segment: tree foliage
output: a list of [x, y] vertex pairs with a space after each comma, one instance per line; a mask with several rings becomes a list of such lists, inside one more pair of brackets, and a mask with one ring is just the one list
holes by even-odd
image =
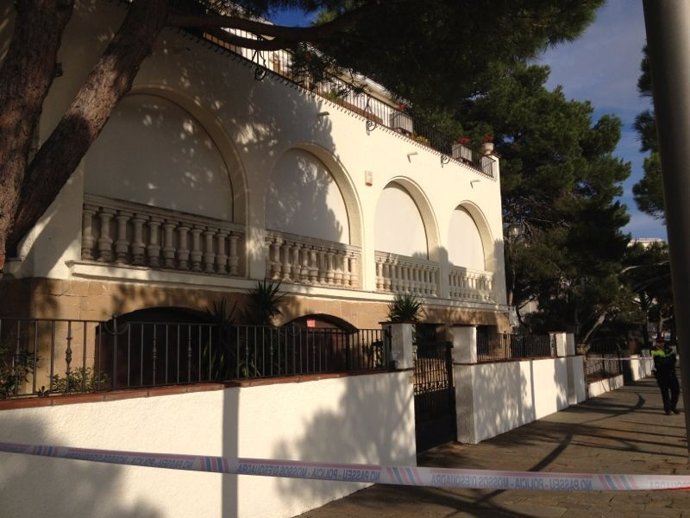
[[[14, 19], [12, 38], [0, 68], [0, 209], [0, 272], [4, 266], [5, 251], [14, 254], [21, 239], [47, 209], [105, 125], [115, 105], [128, 92], [143, 60], [150, 52], [162, 28], [167, 25], [210, 32], [237, 46], [258, 49], [302, 48], [307, 43], [324, 51], [313, 56], [331, 56], [324, 66], [340, 66], [357, 70], [386, 85], [393, 93], [427, 110], [449, 101], [455, 102], [481, 95], [497, 63], [507, 67], [536, 55], [547, 45], [577, 36], [590, 21], [603, 0], [565, 0], [556, 4], [549, 0], [499, 0], [489, 5], [481, 0], [385, 0], [239, 0], [232, 3], [221, 0], [133, 0], [126, 18], [52, 134], [30, 160], [32, 137], [56, 70], [56, 54], [74, 6], [75, 0], [6, 0], [0, 4], [5, 19]], [[324, 13], [321, 23], [305, 28], [293, 28], [270, 25], [254, 17], [285, 6]], [[249, 31], [250, 37], [227, 33], [224, 27]]]
[[[643, 178], [633, 186], [634, 200], [641, 211], [659, 219], [664, 219], [664, 202], [663, 185], [655, 116], [653, 110], [646, 110], [637, 116], [634, 125], [640, 137], [641, 144], [640, 151], [650, 153], [645, 159], [643, 164], [644, 174]], [[641, 64], [641, 75], [638, 81], [638, 91], [644, 97], [652, 98], [652, 85], [650, 65], [646, 47]]]
[[457, 112], [469, 132], [491, 132], [501, 160], [502, 193], [505, 225], [522, 229], [520, 237], [506, 235], [508, 286], [512, 291], [513, 304], [519, 307], [531, 301], [537, 302], [539, 310], [522, 321], [536, 330], [566, 330], [575, 332], [581, 341], [588, 341], [594, 332], [620, 312], [622, 295], [618, 275], [629, 238], [621, 230], [628, 221], [626, 209], [615, 199], [622, 193], [621, 184], [629, 175], [629, 165], [612, 155], [620, 136], [621, 122], [615, 117], [606, 115], [595, 121], [591, 120], [593, 109], [590, 103], [566, 100], [560, 88], [550, 91], [545, 86], [549, 71], [547, 67], [519, 65], [494, 69], [495, 79], [486, 94], [458, 105]]

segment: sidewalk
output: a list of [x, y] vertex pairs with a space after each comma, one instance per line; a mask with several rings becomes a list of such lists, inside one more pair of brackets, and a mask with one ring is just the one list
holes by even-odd
[[[660, 395], [653, 377], [585, 402], [477, 445], [452, 444], [433, 449], [420, 456], [419, 465], [458, 468], [580, 473], [635, 474], [690, 474], [686, 437], [684, 414], [668, 416], [664, 414]], [[427, 517], [588, 517], [605, 516], [628, 517], [690, 517], [690, 492], [553, 492], [490, 490], [454, 490], [425, 487], [378, 486], [371, 487], [302, 515], [301, 518], [390, 518]]]

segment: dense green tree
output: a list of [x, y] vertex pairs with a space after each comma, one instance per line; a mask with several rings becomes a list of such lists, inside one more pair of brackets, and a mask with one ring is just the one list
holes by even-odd
[[[640, 151], [650, 153], [645, 159], [643, 164], [644, 172], [643, 178], [633, 186], [634, 198], [639, 210], [659, 219], [664, 219], [664, 204], [663, 183], [661, 169], [661, 163], [657, 138], [656, 120], [652, 110], [646, 110], [637, 116], [635, 123], [635, 128], [640, 136], [641, 144]], [[646, 46], [641, 64], [641, 75], [638, 81], [638, 90], [643, 97], [652, 98], [652, 87], [650, 66]]]
[[[577, 36], [590, 21], [603, 0], [497, 0], [489, 3], [479, 0], [266, 0], [238, 0], [233, 3], [217, 0], [133, 0], [125, 19], [48, 140], [42, 142], [35, 156], [30, 157], [32, 139], [46, 95], [55, 76], [57, 50], [76, 1], [72, 0], [0, 0], [0, 15], [12, 23], [2, 26], [13, 35], [0, 65], [0, 176], [0, 272], [4, 266], [6, 251], [12, 255], [21, 239], [57, 195], [108, 120], [118, 101], [128, 92], [143, 60], [149, 55], [162, 28], [169, 25], [211, 32], [235, 45], [260, 50], [303, 47], [306, 43], [317, 46], [332, 57], [328, 64], [354, 68], [385, 84], [393, 93], [425, 109], [480, 95], [495, 63], [510, 65], [532, 57], [547, 45]], [[298, 7], [310, 12], [327, 12], [323, 22], [309, 28], [288, 28], [265, 23], [253, 17], [282, 7]], [[239, 28], [260, 38], [246, 38], [224, 32], [221, 28]]]
[[633, 301], [640, 309], [639, 330], [643, 343], [649, 346], [654, 337], [649, 335], [650, 324], [654, 324], [655, 334], [659, 334], [665, 329], [674, 329], [673, 318], [673, 297], [668, 246], [663, 241], [646, 246], [638, 243], [628, 249], [624, 262], [624, 268], [621, 273], [621, 279], [634, 295]]
[[485, 94], [464, 102], [458, 108], [457, 114], [470, 134], [492, 131], [496, 149], [502, 158], [501, 172], [504, 221], [508, 229], [519, 228], [520, 236], [506, 235], [508, 284], [514, 304], [519, 307], [530, 301], [537, 301], [539, 310], [523, 322], [538, 330], [567, 330], [575, 332], [580, 341], [587, 342], [599, 328], [621, 312], [623, 296], [618, 275], [629, 238], [621, 230], [628, 221], [627, 209], [615, 200], [622, 193], [621, 184], [629, 175], [629, 165], [612, 155], [620, 136], [620, 120], [607, 114], [596, 121], [591, 120], [593, 110], [590, 103], [566, 100], [560, 88], [550, 91], [545, 86], [549, 71], [547, 67], [518, 65], [495, 70], [495, 80]]

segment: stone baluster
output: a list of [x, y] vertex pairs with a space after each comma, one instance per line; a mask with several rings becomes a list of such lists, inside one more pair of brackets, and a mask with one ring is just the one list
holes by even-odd
[[128, 255], [130, 244], [127, 235], [127, 227], [128, 223], [132, 217], [134, 213], [124, 210], [119, 210], [115, 218], [116, 222], [117, 238], [115, 242], [115, 262], [119, 264], [126, 264], [128, 261]]
[[318, 262], [318, 252], [315, 246], [311, 246], [309, 249], [309, 279], [311, 284], [317, 284], [318, 282], [319, 271]]
[[344, 264], [343, 260], [344, 258], [343, 254], [339, 251], [334, 251], [333, 255], [334, 257], [334, 283], [339, 286], [344, 286]]
[[291, 277], [292, 281], [296, 283], [299, 282], [300, 278], [301, 263], [300, 262], [300, 253], [301, 245], [297, 242], [293, 242], [290, 253], [291, 259], [290, 258], [291, 270]]
[[353, 253], [348, 252], [345, 258], [346, 269], [347, 273], [346, 286], [354, 287], [356, 282], [355, 271], [355, 266], [356, 260]]
[[305, 245], [301, 249], [300, 253], [301, 257], [300, 278], [301, 282], [305, 284], [310, 284], [310, 270], [309, 263], [310, 251], [309, 246]]
[[156, 216], [151, 216], [148, 224], [149, 230], [149, 242], [146, 248], [149, 266], [156, 268], [160, 266], [160, 252], [161, 248], [160, 241], [160, 228], [163, 222], [163, 218]]
[[323, 285], [327, 283], [327, 267], [328, 269], [327, 260], [327, 252], [323, 247], [319, 247], [318, 252], [319, 260], [318, 258], [319, 274], [318, 279], [319, 283]]
[[281, 256], [281, 239], [277, 236], [270, 237], [269, 252], [269, 277], [276, 280], [281, 278], [281, 271], [282, 267]]
[[175, 259], [176, 251], [174, 239], [174, 235], [177, 224], [175, 221], [168, 219], [163, 223], [164, 235], [163, 233], [164, 241], [164, 245], [162, 250], [163, 260], [163, 266], [166, 268], [176, 268]]
[[215, 269], [214, 265], [215, 261], [214, 240], [216, 234], [216, 230], [211, 227], [207, 227], [204, 233], [205, 240], [204, 241], [204, 252], [203, 256], [204, 264], [204, 273], [215, 273]]
[[236, 233], [231, 233], [229, 237], [229, 244], [230, 246], [228, 263], [229, 267], [229, 275], [239, 275], [239, 262], [238, 241], [239, 237]]
[[383, 291], [391, 291], [392, 289], [391, 274], [391, 270], [390, 265], [387, 258], [382, 258], [382, 269]]
[[217, 273], [222, 274], [226, 274], [228, 270], [228, 257], [226, 253], [226, 242], [229, 232], [222, 229], [216, 234], [217, 240], [216, 269]]
[[203, 254], [201, 244], [201, 235], [204, 229], [202, 226], [195, 226], [191, 229], [192, 237], [192, 249], [190, 255], [191, 263], [191, 267], [192, 271], [197, 272], [201, 272], [202, 268], [201, 263]]
[[84, 260], [94, 260], [93, 248], [95, 239], [94, 240], [93, 227], [93, 218], [97, 211], [97, 207], [89, 204], [84, 204], [82, 215], [82, 241], [81, 258]]
[[283, 239], [281, 246], [282, 270], [282, 280], [289, 280], [291, 271], [290, 264], [290, 258], [291, 246], [289, 242]]
[[332, 250], [328, 249], [326, 253], [326, 281], [328, 285], [333, 285], [335, 280], [334, 263], [334, 255]]
[[377, 257], [376, 260], [376, 285], [377, 291], [382, 291], [384, 286], [383, 279], [383, 266], [381, 258]]
[[110, 262], [113, 260], [112, 245], [113, 240], [110, 235], [110, 223], [115, 214], [114, 210], [107, 208], [102, 208], [99, 214], [100, 224], [100, 236], [98, 240], [98, 244], [99, 260], [103, 262]]
[[191, 228], [184, 223], [177, 227], [178, 235], [177, 260], [178, 268], [182, 270], [189, 270], [189, 263], [190, 253], [188, 236]]
[[133, 233], [133, 237], [131, 245], [132, 260], [132, 264], [137, 265], [145, 265], [145, 258], [144, 225], [148, 219], [146, 216], [136, 213], [132, 219]]

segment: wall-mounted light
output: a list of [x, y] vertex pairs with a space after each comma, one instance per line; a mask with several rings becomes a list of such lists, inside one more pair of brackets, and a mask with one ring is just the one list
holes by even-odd
[[474, 188], [474, 183], [480, 182], [482, 180], [476, 179], [472, 180], [471, 179], [470, 184], [471, 188]]
[[417, 153], [419, 152], [414, 151], [413, 152], [407, 153], [407, 157], [409, 162], [411, 162], [411, 157], [419, 154]]
[[368, 133], [374, 130], [378, 125], [378, 124], [375, 120], [369, 119], [367, 119], [366, 122], [366, 129]]
[[325, 111], [317, 113], [317, 117], [325, 117], [330, 115], [331, 114], [327, 111]]
[[450, 162], [450, 158], [448, 155], [442, 154], [440, 158], [440, 161], [442, 165], [444, 165]]

